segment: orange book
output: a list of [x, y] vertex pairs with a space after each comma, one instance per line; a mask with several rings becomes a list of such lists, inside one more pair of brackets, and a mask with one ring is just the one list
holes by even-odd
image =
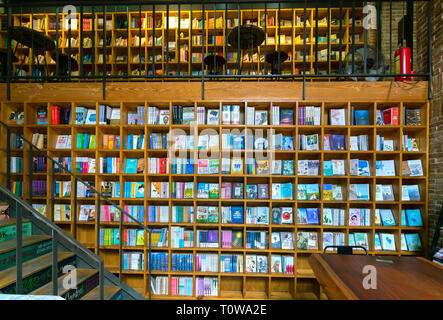
[[103, 135], [103, 148], [106, 149], [108, 145], [109, 136], [107, 135]]

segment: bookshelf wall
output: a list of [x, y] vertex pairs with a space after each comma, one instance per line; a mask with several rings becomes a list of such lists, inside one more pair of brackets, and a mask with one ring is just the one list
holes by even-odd
[[[165, 100], [135, 100], [144, 95], [133, 95], [130, 101], [122, 100], [104, 101], [89, 99], [83, 101], [53, 100], [33, 100], [38, 102], [9, 102], [4, 100], [1, 105], [1, 120], [7, 123], [11, 111], [24, 111], [24, 125], [10, 125], [31, 141], [33, 133], [47, 133], [48, 146], [43, 150], [53, 157], [71, 157], [73, 169], [77, 157], [94, 157], [98, 165], [100, 157], [116, 157], [121, 159], [121, 173], [125, 170], [124, 159], [139, 158], [146, 160], [151, 157], [171, 157], [176, 151], [172, 149], [151, 149], [147, 140], [143, 150], [129, 150], [125, 148], [128, 134], [166, 133], [176, 129], [196, 134], [207, 128], [218, 132], [221, 146], [221, 133], [233, 129], [269, 130], [294, 137], [295, 151], [264, 151], [273, 159], [294, 160], [295, 174], [290, 176], [280, 175], [214, 174], [210, 175], [146, 174], [77, 174], [84, 180], [94, 182], [96, 187], [103, 181], [119, 181], [121, 187], [120, 194], [124, 195], [123, 182], [145, 182], [145, 198], [110, 198], [122, 207], [126, 205], [137, 205], [145, 207], [144, 225], [151, 228], [169, 228], [168, 248], [153, 248], [152, 252], [169, 253], [168, 271], [152, 271], [152, 276], [167, 276], [170, 291], [172, 277], [191, 277], [194, 285], [197, 277], [214, 277], [218, 279], [218, 296], [208, 298], [241, 299], [291, 299], [309, 297], [319, 294], [318, 284], [308, 262], [309, 254], [323, 251], [323, 232], [344, 232], [346, 245], [349, 233], [364, 232], [368, 234], [370, 255], [423, 255], [426, 251], [427, 240], [428, 140], [429, 102], [409, 96], [403, 100], [359, 100], [358, 97], [323, 101], [319, 100], [278, 99], [258, 100], [250, 93], [251, 98], [230, 100], [228, 89], [225, 99], [209, 100], [189, 99]], [[170, 111], [172, 120], [172, 108], [177, 105], [199, 107], [222, 110], [222, 105], [240, 105], [243, 113], [250, 106], [270, 112], [268, 123], [272, 123], [272, 106], [294, 110], [294, 125], [200, 125], [192, 127], [188, 125], [127, 125], [127, 114], [136, 110], [137, 106], [144, 106], [147, 124], [148, 107], [153, 106]], [[197, 199], [196, 194], [198, 182], [243, 182], [245, 196], [247, 184], [268, 183], [270, 195], [272, 183], [293, 183], [293, 199], [297, 199], [296, 189], [299, 184], [311, 183], [318, 184], [320, 189], [320, 200], [249, 200]], [[282, 254], [294, 257], [294, 274], [272, 273], [249, 273], [197, 272], [195, 265], [195, 256], [200, 253], [215, 253], [218, 257], [218, 270], [220, 270], [220, 255], [229, 253], [243, 255], [245, 271], [247, 254], [257, 254], [267, 256], [271, 265], [271, 254]], [[171, 227], [179, 226], [194, 231], [194, 240], [197, 230], [217, 230], [220, 242], [222, 230], [243, 230], [243, 248], [236, 249], [210, 248], [171, 248]], [[295, 221], [290, 225], [221, 224], [221, 206], [243, 206], [246, 216], [246, 207], [268, 206], [271, 213], [272, 207], [293, 207]], [[120, 109], [121, 120], [119, 125], [52, 125], [51, 106], [71, 107], [71, 123], [75, 123], [75, 108], [80, 107], [95, 108], [98, 115], [101, 104]], [[96, 241], [97, 220], [89, 222], [77, 222], [77, 238], [95, 253], [100, 246], [100, 253], [110, 271], [118, 272], [119, 256], [119, 246], [101, 246]], [[295, 236], [294, 249], [246, 249], [246, 231], [268, 231], [270, 236], [273, 231], [293, 231]], [[172, 223], [171, 210], [173, 205], [194, 206], [194, 213], [199, 205], [217, 206], [219, 210], [219, 223], [197, 223], [195, 215], [193, 223]], [[173, 182], [193, 182], [195, 196], [191, 199], [150, 199], [150, 185], [152, 181], [169, 182], [169, 196]], [[144, 270], [133, 271], [123, 270], [123, 280], [147, 296], [148, 292], [147, 243], [148, 238], [145, 233], [143, 246], [123, 246], [123, 252], [142, 252], [145, 256]], [[403, 125], [403, 114], [399, 111], [399, 125], [376, 125], [376, 112], [391, 107], [420, 110], [421, 125]], [[321, 108], [321, 122], [319, 126], [299, 125], [298, 111], [301, 106], [315, 106]], [[175, 253], [193, 254], [194, 266], [190, 272], [171, 271], [171, 256]], [[345, 210], [345, 226], [324, 225], [321, 213], [324, 208], [339, 208]], [[349, 208], [371, 208], [370, 226], [349, 226]], [[424, 250], [418, 252], [402, 251], [400, 247], [401, 233], [419, 233]], [[299, 231], [318, 232], [318, 250], [297, 250], [297, 235]], [[347, 147], [345, 151], [324, 151], [322, 142], [324, 134], [344, 134]], [[149, 205], [169, 206], [169, 223], [148, 223], [146, 210]], [[374, 250], [374, 233], [393, 233], [396, 244], [396, 252]], [[297, 176], [297, 161], [304, 159], [320, 159], [319, 176]], [[321, 146], [319, 151], [300, 151], [298, 147], [298, 135], [318, 133]], [[297, 210], [301, 208], [318, 208], [320, 216], [319, 225], [297, 224]], [[402, 226], [401, 209], [420, 209], [423, 222], [423, 227], [412, 227]], [[323, 160], [344, 159], [346, 173], [342, 176], [326, 176], [322, 169]], [[402, 160], [422, 159], [423, 177], [401, 176]], [[371, 160], [370, 176], [350, 176], [349, 163], [352, 158]], [[369, 183], [369, 201], [354, 201], [349, 199], [349, 187], [355, 183]], [[338, 184], [342, 186], [344, 201], [324, 200], [321, 187], [326, 183]], [[76, 133], [87, 133], [96, 134], [97, 150], [76, 149]], [[393, 159], [397, 175], [388, 177], [375, 176], [375, 161]], [[374, 225], [374, 210], [391, 208], [395, 219], [395, 226]], [[392, 184], [394, 192], [394, 201], [375, 201], [375, 184]], [[349, 151], [350, 136], [367, 134], [369, 138], [369, 151]], [[418, 184], [421, 201], [401, 201], [402, 185]], [[331, 126], [328, 121], [329, 110], [338, 108], [346, 110], [346, 126]], [[352, 107], [359, 110], [368, 110], [370, 125], [350, 125]], [[105, 134], [120, 135], [122, 149], [103, 149], [102, 141]], [[375, 151], [376, 135], [388, 137], [394, 141], [394, 151]], [[417, 139], [419, 151], [402, 151], [401, 142], [402, 134], [409, 134]], [[72, 134], [72, 149], [66, 150], [55, 149], [57, 135]], [[48, 108], [48, 125], [36, 125], [36, 111], [41, 108]], [[27, 184], [29, 180], [28, 174], [14, 173], [11, 180], [24, 182], [24, 198], [29, 199]], [[12, 155], [24, 157], [24, 173], [29, 172], [27, 161], [28, 150], [12, 149]], [[156, 299], [188, 298], [196, 299], [195, 287], [191, 296], [153, 295]], [[81, 204], [104, 205], [93, 198], [79, 198], [77, 211]], [[72, 213], [71, 220], [56, 223], [66, 231], [73, 234]], [[33, 179], [50, 181], [50, 166], [46, 173], [34, 173]], [[201, 150], [197, 150], [197, 139], [194, 149], [185, 151], [189, 158], [198, 159]], [[45, 204], [50, 207], [50, 197], [33, 197], [33, 203]], [[55, 204], [73, 204], [73, 192], [69, 198], [55, 198]], [[233, 152], [219, 149], [210, 153], [219, 157], [232, 156]], [[118, 222], [100, 222], [100, 228], [118, 228]], [[241, 149], [240, 154], [243, 160], [258, 151]], [[66, 174], [56, 173], [56, 180], [74, 180]], [[124, 222], [126, 228], [136, 228], [135, 224]], [[1, 163], [0, 172], [5, 173], [5, 164]], [[48, 185], [48, 195], [53, 191]]]
[[[155, 71], [157, 75], [201, 75], [202, 65], [202, 53], [207, 55], [216, 53], [228, 58], [227, 68], [222, 74], [236, 74], [238, 67], [236, 53], [237, 49], [227, 44], [227, 35], [238, 23], [238, 10], [213, 10], [205, 8], [205, 25], [202, 24], [203, 12], [180, 10], [180, 33], [178, 26], [178, 11], [169, 10], [169, 34], [167, 30], [167, 11], [155, 11], [155, 32], [152, 21], [152, 11], [141, 11], [143, 21], [139, 28], [140, 12], [106, 12], [106, 40], [106, 74], [111, 75], [139, 75], [139, 67], [142, 75], [151, 74], [153, 49], [155, 52]], [[280, 9], [280, 28], [278, 24], [278, 9], [267, 9], [267, 23], [265, 23], [265, 11], [262, 9], [240, 10], [240, 22], [258, 25], [266, 32], [267, 38], [255, 53], [253, 62], [247, 51], [242, 74], [265, 74], [264, 65], [265, 52], [268, 53], [279, 50], [289, 53], [289, 59], [282, 64], [282, 74], [304, 74], [304, 9]], [[340, 19], [339, 8], [330, 8], [330, 15], [327, 8], [318, 8], [318, 30], [316, 24], [316, 9], [308, 8], [306, 12], [306, 74], [315, 74], [316, 35], [318, 31], [318, 67], [319, 73], [333, 73], [338, 71], [339, 55]], [[95, 13], [94, 20], [92, 13], [84, 12], [83, 17], [84, 23], [83, 32], [84, 46], [83, 61], [83, 75], [103, 75], [103, 59], [104, 17], [103, 13]], [[31, 28], [41, 31], [55, 41], [56, 37], [56, 13], [45, 13], [43, 14], [13, 14], [13, 25]], [[61, 53], [69, 54], [68, 43], [71, 38], [71, 55], [80, 63], [80, 26], [79, 15], [77, 20], [72, 20], [70, 39], [66, 14], [59, 13], [59, 46]], [[342, 8], [342, 58], [346, 55], [352, 42], [352, 8]], [[27, 47], [19, 47], [16, 55], [21, 61], [13, 64], [16, 75], [22, 59], [26, 59], [22, 69], [30, 76], [38, 69], [31, 57], [31, 49]], [[355, 45], [363, 45], [362, 8], [355, 8]], [[6, 47], [7, 27], [7, 15], [1, 15], [2, 27], [0, 34], [1, 47]], [[55, 63], [48, 52], [46, 58], [49, 65], [49, 73], [55, 73]], [[266, 74], [270, 73], [271, 66], [266, 63]], [[154, 48], [152, 44], [153, 31], [156, 39]], [[40, 67], [45, 61], [41, 55]], [[138, 47], [141, 38], [141, 51]], [[166, 49], [169, 41], [169, 53]], [[213, 39], [216, 35], [215, 45]]]

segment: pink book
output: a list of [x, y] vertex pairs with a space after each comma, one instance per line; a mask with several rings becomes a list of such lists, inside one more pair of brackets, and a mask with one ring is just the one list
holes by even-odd
[[222, 196], [221, 194], [222, 199], [231, 199], [231, 183], [229, 182], [223, 182], [221, 186], [222, 188]]
[[329, 134], [325, 134], [324, 137], [324, 146], [323, 150], [330, 150], [330, 142], [329, 140], [330, 136]]

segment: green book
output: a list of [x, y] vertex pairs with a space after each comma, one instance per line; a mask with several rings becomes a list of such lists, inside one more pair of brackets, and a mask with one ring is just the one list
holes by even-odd
[[77, 136], [77, 149], [82, 149], [83, 147], [83, 142], [84, 134], [80, 133], [78, 133]]
[[282, 212], [281, 208], [279, 208], [275, 207], [277, 208], [272, 208], [272, 224], [281, 224], [281, 216]]
[[96, 147], [96, 135], [91, 135], [89, 143], [89, 149], [95, 149]]
[[232, 231], [232, 247], [235, 248], [239, 248], [243, 247], [243, 235], [242, 231], [238, 231], [238, 230], [236, 231]]
[[219, 184], [217, 183], [210, 183], [209, 186], [209, 199], [219, 199]]
[[306, 185], [304, 184], [298, 184], [297, 189], [297, 200], [307, 200], [307, 194]]
[[283, 160], [282, 164], [283, 170], [283, 175], [294, 175], [294, 164], [293, 166], [294, 160]]
[[208, 222], [211, 223], [218, 223], [219, 213], [218, 207], [209, 207], [208, 210]]

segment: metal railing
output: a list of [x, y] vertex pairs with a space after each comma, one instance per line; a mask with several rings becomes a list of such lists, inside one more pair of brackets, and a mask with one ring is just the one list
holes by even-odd
[[0, 192], [4, 194], [9, 200], [14, 202], [16, 223], [16, 294], [23, 294], [23, 273], [22, 250], [23, 245], [22, 226], [24, 216], [22, 209], [25, 211], [51, 230], [52, 242], [52, 295], [58, 296], [58, 251], [57, 247], [59, 242], [58, 237], [62, 238], [77, 249], [89, 257], [97, 263], [97, 268], [99, 276], [99, 299], [104, 300], [104, 261], [98, 256], [94, 254], [79, 242], [68, 235], [62, 229], [50, 222], [22, 199], [21, 199], [15, 195], [9, 190], [0, 184]]
[[[10, 98], [10, 83], [20, 81], [101, 81], [103, 85], [103, 99], [106, 99], [106, 85], [108, 81], [147, 80], [200, 80], [202, 84], [202, 99], [204, 99], [204, 81], [267, 80], [303, 80], [303, 100], [305, 96], [306, 81], [312, 79], [348, 80], [358, 77], [372, 77], [381, 80], [396, 77], [409, 77], [420, 78], [430, 81], [432, 73], [432, 37], [431, 33], [432, 13], [432, 1], [428, 1], [427, 10], [427, 27], [428, 65], [427, 72], [405, 73], [394, 72], [392, 54], [393, 31], [392, 20], [392, 0], [376, 0], [371, 2], [351, 0], [310, 2], [306, 0], [284, 1], [219, 0], [197, 1], [155, 1], [151, 0], [127, 1], [113, 1], [93, 0], [91, 1], [67, 0], [63, 3], [50, 1], [39, 2], [39, 9], [35, 8], [35, 2], [25, 1], [8, 1], [0, 6], [4, 8], [7, 18], [7, 74], [2, 74], [1, 79], [7, 82], [7, 97]], [[299, 9], [303, 18], [303, 58], [300, 66], [302, 70], [299, 74], [291, 67], [290, 73], [283, 72], [281, 59], [278, 59], [278, 72], [270, 73], [264, 60], [261, 68], [261, 50], [257, 62], [258, 68], [257, 74], [242, 74], [243, 56], [239, 40], [237, 49], [228, 45], [228, 12], [237, 13], [238, 25], [242, 25], [246, 19], [241, 10], [261, 10], [266, 20], [272, 10], [277, 21], [274, 21], [276, 50], [280, 58], [282, 50], [281, 35], [285, 35], [281, 25], [285, 9]], [[38, 71], [36, 75], [13, 74], [12, 59], [16, 50], [11, 44], [13, 23], [12, 15], [31, 14], [31, 27], [34, 14], [55, 11], [55, 61], [56, 69], [55, 74]], [[127, 26], [119, 30], [127, 35], [127, 46], [121, 47], [128, 51], [126, 70], [120, 75], [106, 73], [111, 63], [107, 59], [107, 53], [110, 47], [108, 43], [107, 16], [113, 12], [125, 12]], [[367, 71], [367, 62], [368, 32], [374, 33], [377, 51], [381, 51], [382, 24], [381, 13], [381, 2], [389, 2], [389, 65], [385, 64], [388, 72], [374, 74]], [[71, 21], [71, 11], [68, 19], [60, 11], [65, 4], [77, 6], [79, 49], [79, 75], [72, 75], [71, 59], [68, 59], [67, 74], [62, 74], [59, 69], [60, 55], [59, 40], [60, 36], [59, 23], [67, 22], [67, 48], [63, 48], [69, 58], [74, 52], [71, 43], [72, 30]], [[185, 10], [189, 11], [189, 40], [188, 61], [190, 69], [187, 75], [181, 71], [182, 62], [180, 56], [182, 27], [180, 18], [176, 29], [169, 26], [169, 16], [180, 16]], [[363, 41], [356, 42], [356, 6], [362, 7], [369, 3], [377, 3], [376, 23], [377, 31], [363, 27]], [[319, 33], [324, 33], [318, 23], [319, 9], [327, 10], [327, 68], [325, 72], [320, 72], [321, 62], [318, 57], [320, 52], [318, 40]], [[192, 43], [193, 29], [192, 20], [197, 12], [202, 25], [201, 68], [192, 62], [192, 52], [199, 53]], [[83, 19], [87, 13], [91, 19], [92, 47], [91, 73], [85, 73], [84, 53], [86, 48], [83, 43], [85, 32]], [[130, 12], [137, 15], [137, 23], [132, 32], [138, 32], [138, 68], [131, 70], [130, 56], [131, 44], [129, 38]], [[219, 54], [218, 50], [224, 47], [224, 74], [209, 74], [209, 70], [205, 71], [205, 56]], [[333, 15], [331, 7], [335, 9], [334, 19], [338, 19], [338, 62], [338, 67], [332, 68], [331, 53], [331, 26], [330, 21]], [[215, 20], [218, 14], [224, 16], [223, 31], [223, 44], [219, 45], [212, 41], [212, 51], [209, 44], [210, 31], [216, 35]], [[161, 18], [165, 39], [161, 39], [162, 60], [158, 63], [156, 52], [156, 22]], [[364, 49], [364, 70], [360, 74], [355, 71], [355, 53], [353, 49], [362, 46]], [[237, 53], [237, 74], [228, 74], [228, 51]], [[315, 44], [310, 40], [315, 60], [307, 61], [307, 31], [309, 27], [315, 39]], [[142, 45], [142, 28], [140, 19], [143, 12], [146, 18], [152, 18], [152, 29], [143, 28], [146, 32], [145, 44]], [[101, 48], [97, 48], [97, 55], [101, 50], [103, 58], [100, 64], [96, 63], [95, 41], [100, 35], [103, 41]], [[172, 29], [177, 30], [176, 47], [170, 50], [169, 35]], [[345, 60], [341, 54], [347, 52], [351, 53], [351, 70], [345, 70]], [[307, 8], [312, 9], [315, 19], [314, 25], [307, 27]], [[289, 16], [292, 20], [291, 31], [291, 52], [295, 35], [294, 27], [295, 11]], [[265, 36], [263, 57], [272, 52], [267, 36]], [[173, 55], [178, 63], [175, 72], [169, 59]], [[156, 70], [160, 63], [165, 68], [164, 74], [157, 74]], [[206, 19], [214, 19], [214, 31], [210, 30], [209, 23]], [[344, 26], [349, 28], [348, 39], [344, 39]], [[103, 21], [103, 28], [97, 29], [99, 16]], [[345, 21], [345, 10], [348, 10], [349, 17], [353, 22]], [[147, 54], [142, 66], [142, 52], [146, 50]], [[404, 10], [405, 18], [415, 13]], [[152, 43], [148, 45], [148, 33], [152, 34]], [[34, 62], [34, 46], [31, 46], [31, 58]], [[382, 63], [377, 53], [375, 64]], [[408, 4], [417, 0], [407, 0], [400, 3]], [[308, 70], [313, 62], [313, 74]], [[261, 27], [259, 15], [256, 24]], [[18, 69], [21, 73], [24, 59]], [[147, 74], [142, 75], [145, 64]], [[431, 96], [431, 86], [429, 86], [429, 99]], [[263, 27], [267, 31], [267, 20]], [[360, 21], [367, 17], [358, 16]], [[251, 67], [256, 62], [252, 58]], [[420, 37], [417, 31], [415, 37]], [[401, 1], [395, 1], [396, 5]]]
[[[97, 190], [90, 184], [73, 173], [64, 165], [51, 157], [18, 133], [13, 131], [13, 129], [0, 120], [0, 125], [6, 129], [6, 135], [7, 139], [6, 144], [6, 188], [11, 191], [11, 138], [13, 134], [23, 141], [23, 151], [26, 144], [29, 149], [28, 155], [29, 171], [28, 175], [29, 183], [29, 202], [32, 206], [33, 198], [32, 182], [33, 180], [33, 158], [36, 154], [44, 157], [50, 165], [50, 180], [51, 190], [50, 194], [51, 212], [51, 222], [54, 222], [55, 216], [55, 168], [61, 169], [63, 173], [67, 173], [75, 180], [72, 189], [74, 194], [72, 214], [73, 224], [73, 237], [77, 240], [77, 184], [80, 183], [90, 190], [91, 193], [97, 195], [97, 213], [95, 218], [97, 221], [96, 243], [97, 241], [96, 252], [98, 257], [100, 253], [100, 246], [101, 242], [100, 237], [101, 207], [102, 201], [113, 207], [120, 212], [119, 229], [119, 266], [118, 270], [120, 283], [122, 283], [123, 259], [123, 234], [125, 226], [123, 220], [125, 216], [133, 223], [144, 230], [148, 236], [148, 287], [151, 283], [151, 229], [147, 227], [107, 197]], [[148, 293], [149, 299], [151, 299], [151, 291], [149, 288]], [[99, 288], [102, 295], [103, 288]], [[14, 197], [22, 202], [18, 197]]]

